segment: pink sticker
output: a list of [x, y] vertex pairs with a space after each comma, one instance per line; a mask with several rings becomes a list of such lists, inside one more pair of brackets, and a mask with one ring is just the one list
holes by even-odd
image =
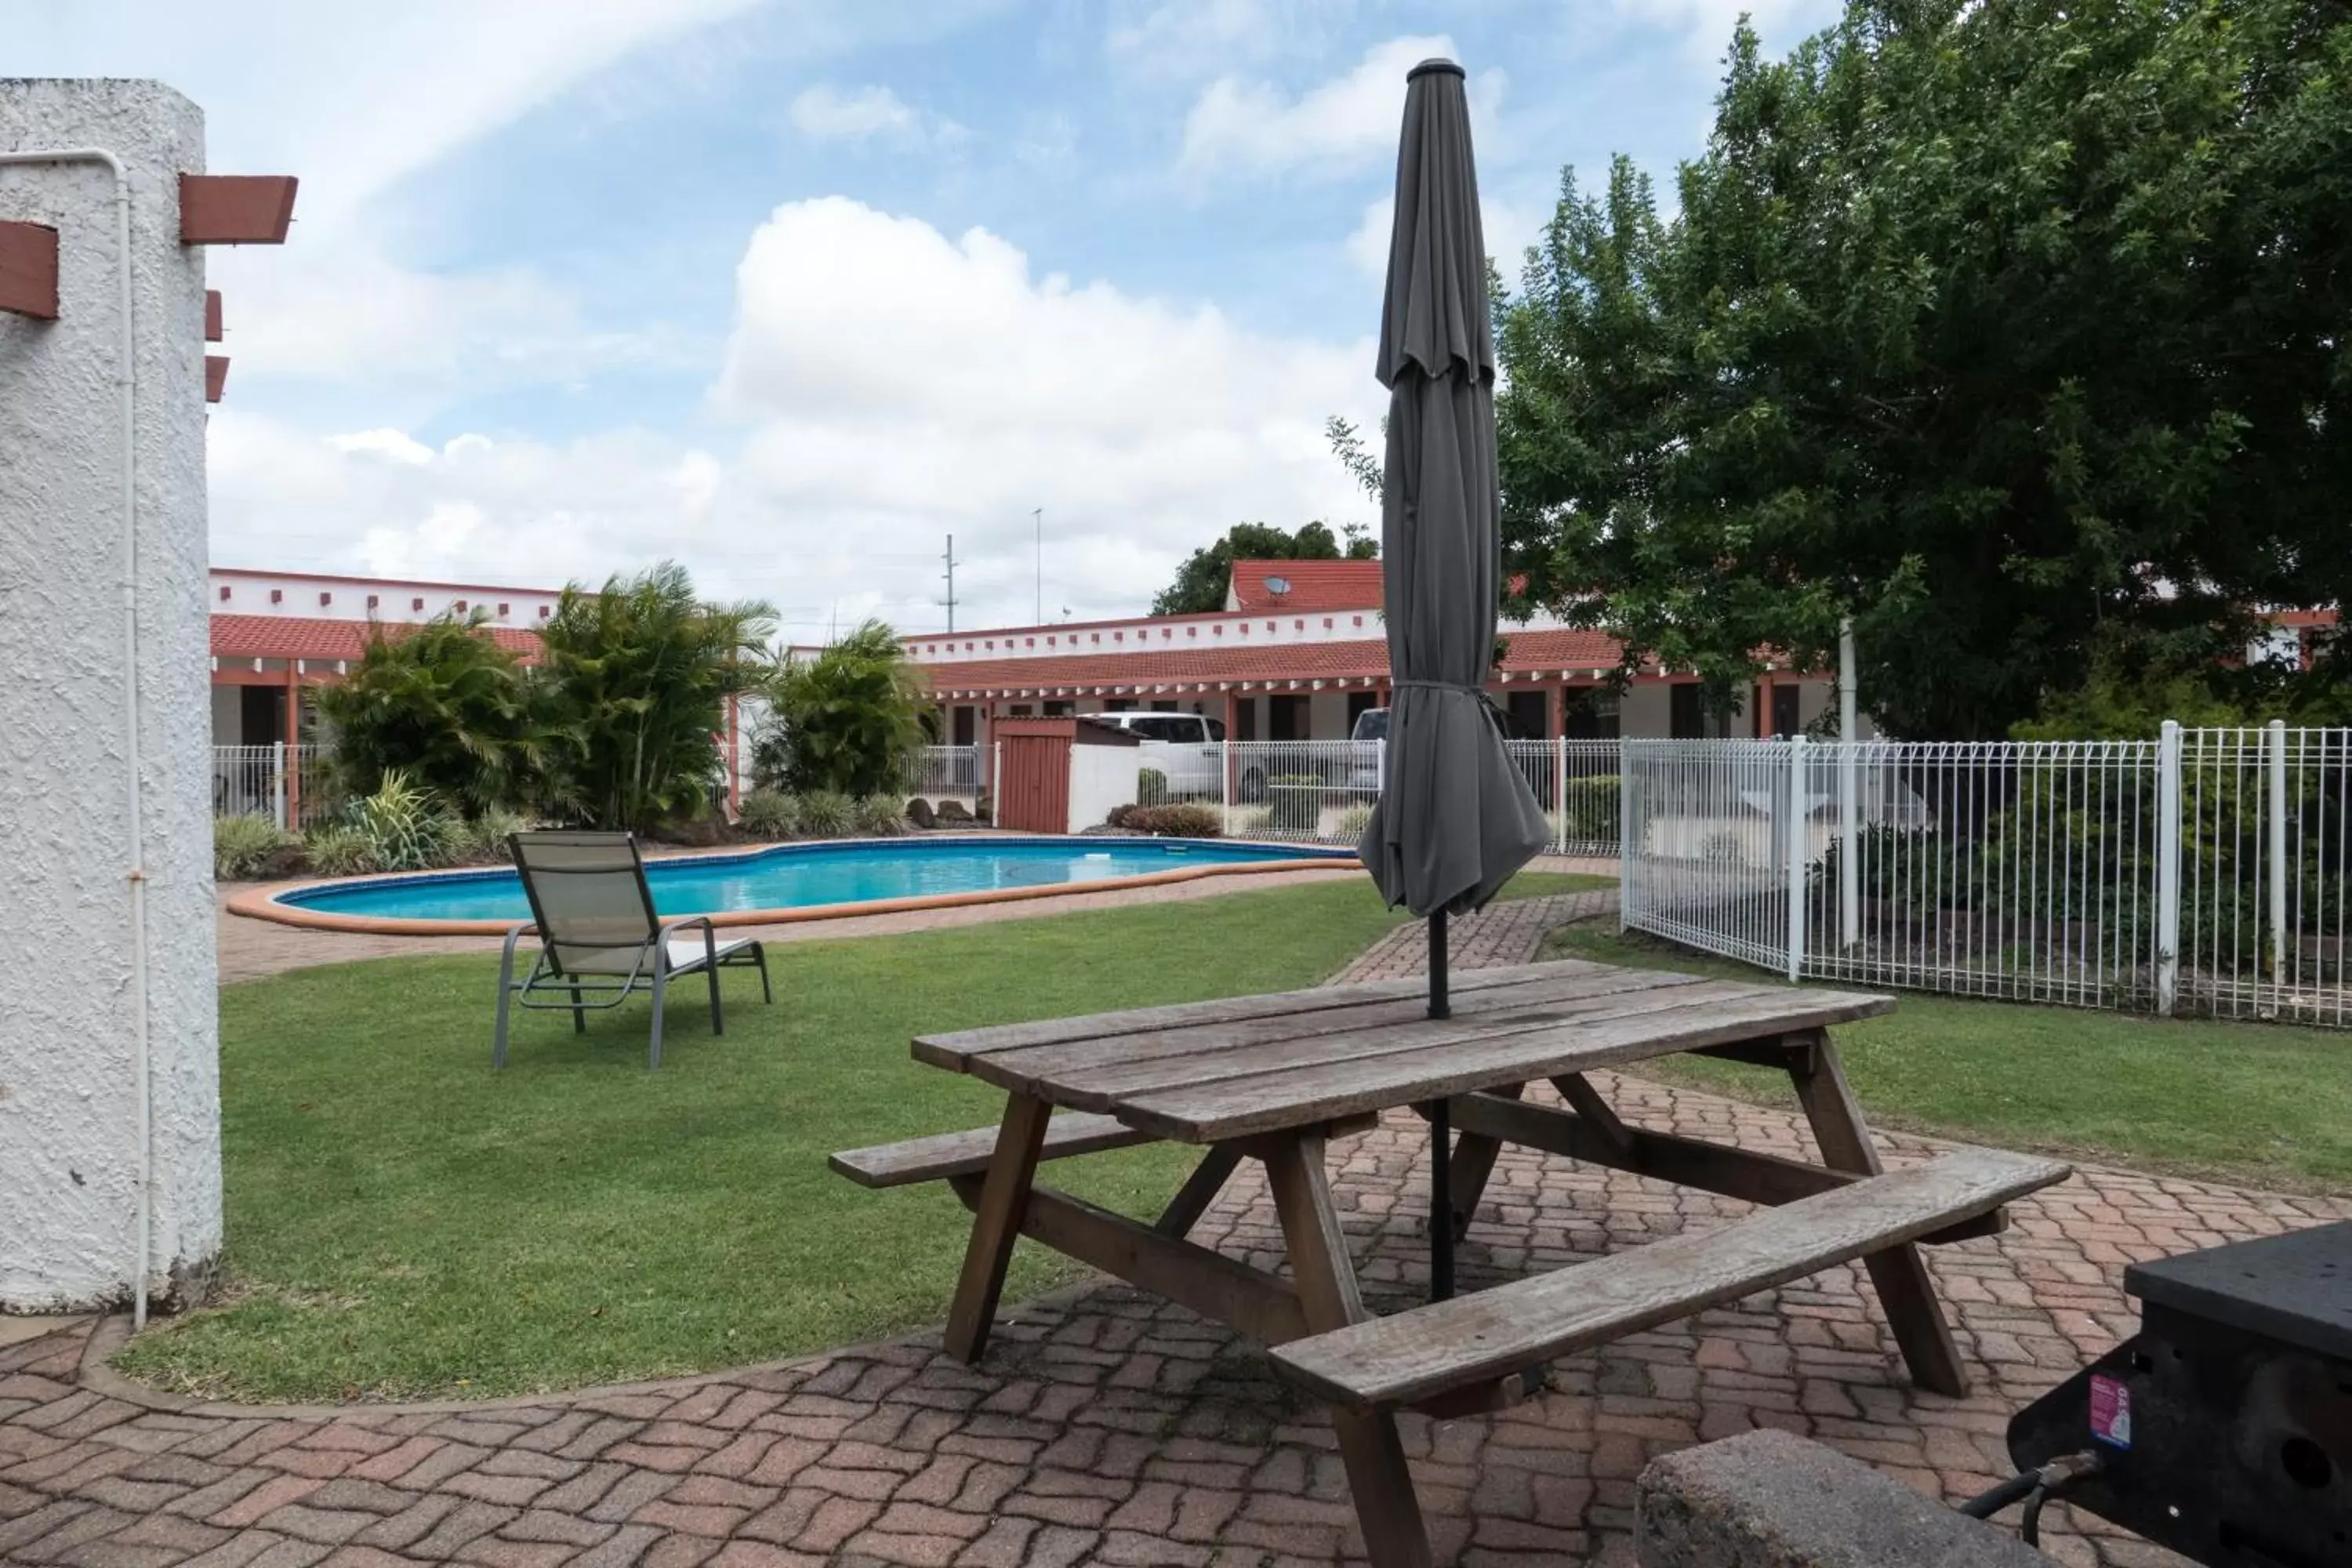
[[2122, 1381], [2102, 1374], [2095, 1374], [2090, 1381], [2090, 1426], [2092, 1434], [2096, 1439], [2121, 1448], [2129, 1448], [2132, 1443], [2130, 1390]]

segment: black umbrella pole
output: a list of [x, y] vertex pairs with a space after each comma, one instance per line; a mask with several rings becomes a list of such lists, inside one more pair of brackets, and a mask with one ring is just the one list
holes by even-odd
[[1447, 964], [1447, 914], [1442, 910], [1430, 914], [1427, 921], [1429, 944], [1428, 965], [1428, 1016], [1434, 1020], [1450, 1017], [1449, 984]]
[[[1432, 1142], [1432, 1166], [1430, 1197], [1431, 1300], [1448, 1300], [1454, 1293], [1454, 1226], [1451, 1198], [1451, 1146], [1448, 1101], [1440, 1098], [1428, 1107]], [[1447, 969], [1447, 914], [1442, 909], [1429, 915], [1429, 990], [1428, 1016], [1435, 1020], [1450, 1017]]]

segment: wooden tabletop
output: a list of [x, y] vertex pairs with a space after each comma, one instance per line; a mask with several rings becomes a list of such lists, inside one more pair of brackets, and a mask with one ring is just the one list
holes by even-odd
[[1428, 1019], [1423, 979], [1364, 983], [918, 1037], [915, 1058], [1059, 1107], [1108, 1114], [1160, 1138], [1205, 1144], [1703, 1047], [1769, 1038], [1890, 1012], [1890, 997], [1708, 980], [1697, 976], [1567, 961], [1465, 972], [1453, 979], [1451, 1019]]

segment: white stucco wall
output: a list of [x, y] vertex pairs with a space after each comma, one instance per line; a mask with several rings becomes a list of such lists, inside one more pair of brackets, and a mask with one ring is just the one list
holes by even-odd
[[1075, 833], [1105, 821], [1113, 806], [1136, 804], [1142, 750], [1139, 746], [1076, 743], [1073, 744], [1066, 831]]
[[[0, 216], [58, 228], [60, 318], [47, 323], [0, 314], [0, 731], [11, 740], [0, 795], [9, 852], [9, 920], [0, 926], [0, 964], [16, 983], [0, 1019], [0, 1310], [35, 1310], [125, 1300], [132, 1288], [137, 1170], [126, 779], [119, 460], [117, 258], [110, 176], [98, 164], [0, 168]], [[139, 694], [148, 912], [154, 1226], [146, 1268], [155, 1295], [204, 1273], [221, 1240], [214, 910], [210, 861], [202, 252], [178, 244], [177, 174], [204, 170], [202, 113], [178, 93], [149, 81], [0, 81], [0, 148], [97, 144], [121, 154], [131, 170], [137, 382]]]

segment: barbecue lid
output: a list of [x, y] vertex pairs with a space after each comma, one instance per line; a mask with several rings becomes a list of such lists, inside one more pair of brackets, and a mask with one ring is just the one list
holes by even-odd
[[2276, 1340], [2315, 1353], [2352, 1362], [2352, 1221], [2345, 1221], [2130, 1266], [2125, 1274], [2125, 1289], [2145, 1301]]

